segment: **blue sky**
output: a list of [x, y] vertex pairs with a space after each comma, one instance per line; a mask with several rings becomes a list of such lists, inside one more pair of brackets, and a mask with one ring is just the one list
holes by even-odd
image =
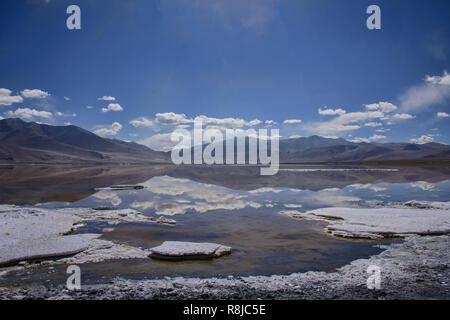
[[[25, 120], [60, 125], [71, 123], [107, 137], [140, 142], [156, 149], [164, 149], [170, 147], [170, 133], [179, 126], [189, 129], [194, 119], [201, 116], [207, 125], [223, 128], [278, 128], [282, 137], [318, 135], [358, 141], [390, 142], [409, 141], [421, 143], [432, 141], [449, 143], [450, 103], [450, 33], [450, 4], [447, 0], [423, 1], [402, 0], [394, 1], [206, 0], [98, 0], [94, 1], [32, 0], [2, 0], [0, 6], [0, 118], [19, 117]], [[365, 9], [373, 3], [381, 7], [381, 30], [367, 30]], [[81, 30], [67, 30], [66, 25], [66, 7], [76, 3], [81, 9]]]

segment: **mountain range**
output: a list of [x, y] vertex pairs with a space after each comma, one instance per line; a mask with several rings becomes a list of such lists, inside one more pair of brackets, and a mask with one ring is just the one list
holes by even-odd
[[[171, 161], [169, 152], [156, 151], [137, 143], [105, 138], [99, 136], [91, 132], [73, 125], [65, 126], [54, 126], [29, 122], [14, 118], [0, 120], [0, 162], [7, 163], [21, 162], [34, 163], [167, 163]], [[432, 159], [437, 160], [450, 158], [450, 146], [437, 143], [418, 144], [404, 143], [354, 143], [341, 138], [337, 139], [326, 138], [317, 136], [279, 140], [280, 163], [370, 161]]]
[[143, 162], [170, 162], [170, 153], [155, 151], [140, 144], [113, 139], [103, 138], [91, 132], [73, 125], [65, 126], [54, 126], [32, 122], [28, 122], [15, 118], [0, 120], [0, 162], [43, 162], [47, 163], [62, 162], [97, 162], [101, 163], [108, 162], [122, 163]]

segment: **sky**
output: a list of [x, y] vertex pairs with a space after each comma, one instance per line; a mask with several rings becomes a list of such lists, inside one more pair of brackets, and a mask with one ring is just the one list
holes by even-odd
[[[422, 143], [433, 142], [450, 143], [450, 6], [449, 0], [346, 1], [322, 0], [129, 0], [1, 0], [0, 5], [0, 118], [20, 117], [24, 120], [55, 125], [76, 125], [105, 137], [138, 142], [158, 150], [169, 150], [174, 143], [169, 138], [176, 128], [191, 130], [195, 119], [201, 119], [206, 127], [237, 129], [279, 129], [281, 139], [317, 135], [334, 138], [340, 137], [357, 142], [403, 142]], [[377, 4], [381, 10], [381, 29], [369, 30], [366, 25], [368, 5]], [[68, 5], [77, 4], [81, 11], [81, 29], [69, 30], [66, 25]]]

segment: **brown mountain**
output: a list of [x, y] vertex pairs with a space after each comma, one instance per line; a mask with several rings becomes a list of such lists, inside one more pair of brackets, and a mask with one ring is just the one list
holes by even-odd
[[170, 162], [170, 154], [153, 150], [137, 143], [120, 141], [121, 140], [103, 138], [76, 126], [54, 126], [23, 121], [20, 119], [13, 118], [0, 120], [0, 162], [7, 162], [91, 162], [110, 163], [151, 162]]
[[280, 141], [280, 161], [284, 163], [333, 161], [336, 162], [361, 161], [403, 160], [432, 159], [450, 159], [450, 146], [437, 143], [418, 144], [400, 143], [354, 143], [341, 139], [329, 139], [316, 136], [311, 137], [291, 139]]
[[[102, 138], [84, 129], [74, 126], [54, 126], [23, 121], [19, 119], [5, 119], [0, 121], [0, 162], [43, 162], [50, 163], [65, 162], [69, 163], [80, 162], [113, 163], [150, 163], [171, 162], [170, 153], [166, 152], [155, 151], [140, 144], [113, 139]], [[285, 163], [314, 162], [331, 162], [398, 160], [435, 159], [450, 159], [450, 146], [436, 143], [421, 144], [421, 145], [405, 143], [355, 143], [342, 139], [331, 139], [318, 136], [279, 140], [280, 162]], [[224, 145], [224, 157], [226, 157]]]
[[[335, 139], [315, 136], [279, 140], [279, 159], [281, 163], [327, 162], [351, 162], [372, 161], [395, 160], [417, 160], [421, 159], [436, 160], [450, 160], [450, 146], [444, 144], [434, 143], [421, 144], [399, 143], [354, 143], [341, 138]], [[237, 146], [237, 142], [234, 138], [234, 158], [236, 163]], [[222, 144], [223, 159], [226, 159], [226, 143]], [[246, 145], [245, 150], [249, 151], [249, 138], [247, 137], [245, 141]], [[259, 142], [254, 140], [259, 151]], [[270, 143], [268, 143], [267, 147], [270, 155]], [[248, 163], [248, 152], [244, 160]], [[194, 152], [192, 147], [191, 154], [193, 160]], [[202, 147], [206, 148], [207, 144]]]

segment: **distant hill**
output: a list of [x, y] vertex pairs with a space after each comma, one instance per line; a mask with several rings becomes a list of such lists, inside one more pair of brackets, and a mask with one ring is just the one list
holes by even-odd
[[[450, 146], [436, 143], [429, 143], [420, 145], [407, 143], [354, 143], [341, 138], [335, 139], [315, 136], [279, 140], [279, 158], [281, 163], [322, 162], [349, 162], [372, 161], [395, 160], [442, 159], [450, 159]], [[246, 164], [248, 162], [249, 139], [247, 136], [246, 141]], [[234, 140], [234, 157], [236, 163], [237, 143], [236, 138]], [[223, 157], [226, 158], [226, 146], [224, 141], [223, 146]], [[191, 153], [192, 160], [194, 156], [194, 152], [192, 148]], [[267, 146], [270, 154], [270, 142]], [[207, 147], [206, 143], [203, 148]]]
[[356, 143], [350, 142], [343, 139], [331, 139], [315, 136], [311, 137], [299, 138], [284, 140], [280, 140], [280, 161], [285, 163], [294, 162], [311, 162], [334, 161], [338, 162], [345, 161], [370, 161], [393, 160], [434, 159], [450, 159], [450, 146], [436, 143], [419, 144], [421, 145], [406, 143]]
[[[66, 162], [132, 163], [137, 162], [142, 163], [171, 162], [170, 152], [162, 152], [153, 150], [140, 144], [113, 139], [103, 138], [76, 126], [54, 126], [12, 119], [0, 120], [0, 162], [46, 162], [51, 163]], [[401, 160], [432, 159], [450, 159], [450, 146], [436, 143], [421, 144], [399, 143], [354, 143], [341, 138], [337, 139], [326, 138], [317, 136], [279, 140], [280, 162], [285, 163], [314, 162], [339, 162], [362, 161]], [[248, 137], [246, 143], [247, 156], [246, 160], [248, 163]], [[223, 153], [225, 159], [226, 153], [224, 142]], [[236, 155], [236, 140], [235, 142], [235, 159]]]
[[76, 126], [54, 126], [25, 121], [15, 118], [0, 120], [0, 162], [47, 162], [51, 163], [58, 162], [118, 162], [122, 163], [137, 162], [170, 162], [170, 154], [153, 150], [142, 145], [135, 143], [112, 139], [103, 138]]

